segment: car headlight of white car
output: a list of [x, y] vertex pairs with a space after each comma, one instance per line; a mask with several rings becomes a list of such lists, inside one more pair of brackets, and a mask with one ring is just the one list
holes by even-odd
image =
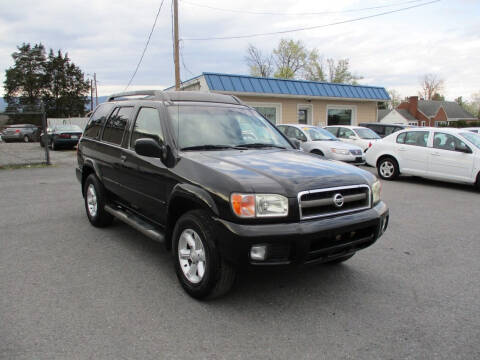
[[331, 151], [336, 154], [343, 155], [348, 155], [350, 154], [349, 150], [345, 149], [333, 148], [331, 148]]
[[371, 187], [372, 191], [373, 205], [377, 204], [381, 199], [381, 190], [382, 186], [380, 181], [378, 180], [374, 182]]
[[233, 193], [230, 198], [230, 200], [233, 212], [238, 216], [244, 218], [267, 217], [284, 217], [288, 215], [288, 199], [282, 195], [272, 194], [245, 194]]

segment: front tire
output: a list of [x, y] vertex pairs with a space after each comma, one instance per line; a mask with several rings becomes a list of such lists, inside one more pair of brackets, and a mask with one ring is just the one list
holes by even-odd
[[214, 225], [210, 215], [204, 210], [195, 210], [185, 213], [177, 222], [173, 234], [173, 242], [172, 246], [174, 257], [176, 274], [184, 290], [191, 296], [198, 299], [213, 298], [221, 296], [228, 292], [231, 288], [235, 280], [236, 272], [234, 268], [223, 260], [216, 246]]
[[386, 157], [381, 159], [378, 163], [377, 168], [378, 174], [381, 179], [388, 180], [395, 180], [399, 175], [399, 167], [397, 161], [391, 157]]
[[85, 181], [84, 186], [84, 199], [87, 216], [91, 224], [96, 227], [105, 227], [111, 224], [113, 220], [113, 216], [106, 212], [104, 208], [106, 204], [106, 192], [102, 184], [98, 179], [95, 174], [90, 174]]
[[27, 143], [31, 140], [29, 138], [26, 134], [23, 139], [24, 142]]
[[57, 150], [57, 146], [55, 144], [54, 138], [53, 140], [52, 138], [50, 146], [52, 151], [56, 151]]

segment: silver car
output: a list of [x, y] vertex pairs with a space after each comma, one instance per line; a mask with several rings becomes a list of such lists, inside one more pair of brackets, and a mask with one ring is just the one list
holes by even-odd
[[357, 164], [365, 164], [365, 157], [362, 149], [358, 146], [342, 142], [328, 131], [321, 128], [309, 125], [291, 125], [279, 125], [277, 126], [280, 131], [289, 138], [299, 140], [301, 149], [305, 152], [312, 153], [323, 157], [326, 159], [332, 159]]

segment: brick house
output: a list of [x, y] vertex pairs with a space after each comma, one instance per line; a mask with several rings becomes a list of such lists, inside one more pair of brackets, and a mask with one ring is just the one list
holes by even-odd
[[479, 121], [476, 117], [465, 110], [457, 103], [453, 101], [419, 100], [417, 96], [410, 96], [408, 100], [401, 103], [396, 109], [400, 111], [406, 111], [418, 121], [418, 126], [438, 126], [442, 124], [449, 124], [461, 120], [469, 122], [470, 121]]

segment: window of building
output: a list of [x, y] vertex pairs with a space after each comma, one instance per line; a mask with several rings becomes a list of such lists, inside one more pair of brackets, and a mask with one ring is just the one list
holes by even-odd
[[141, 138], [151, 138], [158, 142], [159, 144], [163, 144], [164, 138], [160, 117], [158, 110], [154, 108], [143, 107], [139, 110], [132, 134], [130, 146], [133, 148], [135, 144], [135, 141]]
[[356, 116], [354, 107], [342, 106], [327, 106], [327, 125], [355, 125], [356, 121], [355, 116]]
[[308, 124], [308, 110], [306, 109], [299, 109], [298, 112], [298, 123], [301, 124]]
[[114, 111], [107, 121], [102, 136], [102, 140], [110, 143], [120, 145], [122, 141], [124, 132], [128, 119], [133, 107], [122, 107]]
[[255, 106], [254, 108], [263, 116], [273, 124], [276, 124], [277, 115], [277, 111], [276, 107], [271, 107]]
[[421, 126], [424, 127], [426, 126], [426, 121], [421, 121]]
[[106, 119], [113, 107], [113, 104], [109, 103], [105, 103], [99, 105], [91, 117], [84, 131], [84, 136], [86, 137], [98, 139], [99, 135], [100, 135], [100, 131], [104, 124]]

